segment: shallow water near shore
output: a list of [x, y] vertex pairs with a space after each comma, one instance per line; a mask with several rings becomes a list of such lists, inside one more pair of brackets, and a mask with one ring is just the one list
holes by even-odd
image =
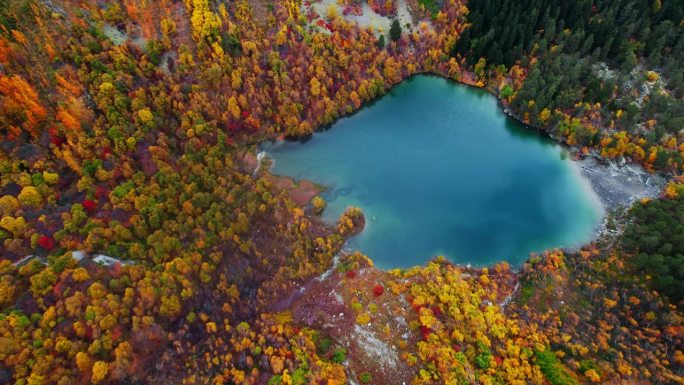
[[494, 97], [485, 92], [437, 77], [420, 75], [405, 81], [376, 102], [304, 141], [266, 143], [261, 146], [274, 161], [271, 171], [275, 174], [313, 181], [327, 187], [321, 195], [329, 204], [322, 216], [332, 224], [348, 205], [360, 207], [366, 216], [366, 227], [363, 232], [349, 240], [347, 246], [364, 252], [381, 268], [404, 268], [424, 263], [435, 256], [442, 255], [457, 263], [481, 266], [503, 261], [519, 266], [531, 253], [551, 248], [576, 246], [591, 240], [604, 212], [600, 201], [574, 163], [563, 156], [564, 148], [505, 115]]

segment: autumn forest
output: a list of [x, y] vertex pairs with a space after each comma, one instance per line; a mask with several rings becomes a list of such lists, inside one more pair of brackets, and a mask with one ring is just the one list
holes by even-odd
[[[109, 0], [4, 0], [0, 2], [0, 384], [265, 384], [269, 385], [340, 384], [551, 384], [684, 384], [684, 14], [684, 3], [677, 0]], [[498, 98], [504, 110], [536, 134], [551, 136], [575, 159], [591, 157], [616, 167], [634, 167], [666, 181], [657, 195], [609, 210], [595, 240], [583, 246], [532, 253], [521, 267], [502, 262], [486, 267], [463, 266], [440, 257], [412, 268], [387, 270], [373, 267], [373, 256], [345, 248], [345, 242], [363, 230], [367, 220], [362, 207], [350, 207], [332, 224], [321, 218], [327, 204], [313, 183], [274, 175], [258, 152], [259, 143], [305, 138], [354, 113], [415, 74], [430, 74], [484, 90]]]

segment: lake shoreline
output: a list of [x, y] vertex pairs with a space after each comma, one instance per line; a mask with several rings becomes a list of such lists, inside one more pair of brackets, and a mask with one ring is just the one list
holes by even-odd
[[276, 187], [286, 192], [290, 198], [299, 206], [307, 206], [313, 198], [325, 190], [325, 186], [320, 185], [312, 181], [306, 180], [297, 180], [291, 177], [282, 175], [278, 175], [271, 173], [271, 159], [267, 158], [265, 152], [258, 152], [254, 153], [250, 150], [240, 155], [245, 171], [255, 176], [261, 173]]
[[[594, 151], [584, 155], [579, 147], [568, 144], [567, 139], [554, 135], [544, 128], [528, 124], [511, 110], [509, 106], [491, 89], [486, 87], [480, 87], [467, 81], [457, 80], [445, 74], [433, 71], [419, 71], [405, 78], [397, 84], [417, 76], [433, 76], [487, 92], [495, 98], [500, 109], [504, 114], [518, 122], [527, 129], [548, 138], [569, 152], [572, 161], [579, 167], [581, 175], [587, 180], [605, 208], [604, 218], [598, 226], [591, 242], [595, 242], [614, 232], [608, 229], [607, 222], [611, 213], [625, 209], [629, 209], [633, 203], [643, 199], [657, 198], [662, 192], [667, 183], [667, 177], [658, 173], [650, 173], [637, 163], [620, 160], [606, 159]], [[563, 250], [577, 250], [584, 245], [572, 247], [562, 247]]]
[[[566, 247], [557, 247], [562, 250], [575, 251], [590, 243], [601, 241], [604, 237], [614, 237], [616, 232], [608, 228], [608, 220], [611, 213], [622, 208], [627, 208], [640, 199], [658, 197], [666, 183], [666, 179], [659, 175], [646, 172], [641, 166], [612, 160], [608, 160], [595, 153], [582, 154], [579, 148], [568, 144], [563, 138], [556, 137], [543, 128], [532, 126], [524, 122], [510, 110], [506, 104], [490, 89], [454, 79], [435, 72], [418, 72], [393, 85], [381, 95], [365, 103], [359, 108], [348, 114], [344, 114], [330, 124], [319, 126], [312, 134], [296, 137], [283, 137], [266, 139], [255, 143], [256, 152], [260, 152], [262, 143], [284, 141], [305, 141], [314, 134], [325, 131], [344, 118], [351, 117], [363, 109], [373, 105], [395, 86], [420, 75], [442, 78], [450, 82], [461, 84], [484, 91], [495, 97], [501, 112], [518, 122], [526, 129], [536, 131], [559, 145], [570, 154], [570, 159], [580, 174], [585, 179], [605, 210], [601, 222], [596, 226], [591, 239], [579, 245]], [[264, 172], [278, 179], [285, 178], [297, 185], [302, 183], [291, 178], [272, 174], [270, 164], [261, 167], [260, 161], [255, 171]], [[306, 194], [308, 200], [324, 190], [324, 186], [312, 184], [313, 188]], [[529, 260], [529, 256], [518, 265], [516, 262], [515, 270], [519, 269]], [[451, 262], [455, 265], [471, 268], [472, 264]], [[309, 202], [305, 202], [301, 199], [297, 199], [297, 203], [303, 206], [307, 206]]]
[[[607, 159], [594, 151], [583, 155], [578, 147], [568, 144], [566, 139], [556, 136], [543, 128], [532, 125], [526, 123], [505, 104], [492, 89], [454, 79], [444, 74], [432, 71], [419, 71], [394, 84], [383, 94], [369, 101], [363, 103], [360, 108], [340, 117], [330, 124], [321, 125], [311, 134], [299, 137], [285, 137], [281, 139], [271, 139], [260, 141], [257, 146], [265, 142], [274, 142], [279, 140], [292, 141], [303, 141], [315, 134], [327, 130], [342, 119], [351, 117], [363, 109], [370, 107], [396, 86], [417, 76], [431, 76], [484, 91], [496, 98], [499, 108], [504, 114], [513, 119], [530, 131], [534, 131], [560, 145], [570, 153], [572, 161], [578, 164], [584, 177], [589, 180], [594, 191], [599, 197], [608, 211], [612, 211], [621, 207], [629, 206], [636, 201], [645, 198], [654, 198], [658, 196], [667, 183], [667, 178], [661, 174], [648, 172], [638, 163]], [[643, 181], [634, 183], [634, 178]], [[625, 177], [624, 183], [618, 178]], [[624, 195], [627, 190], [632, 195]]]

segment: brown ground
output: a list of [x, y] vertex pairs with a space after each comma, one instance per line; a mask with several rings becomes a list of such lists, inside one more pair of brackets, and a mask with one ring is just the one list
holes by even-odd
[[287, 191], [290, 198], [299, 206], [307, 206], [314, 197], [324, 190], [322, 187], [310, 181], [304, 180], [300, 181], [296, 181], [289, 177], [277, 176], [271, 174], [267, 171], [268, 163], [265, 159], [264, 164], [257, 170], [259, 163], [255, 155], [249, 151], [245, 151], [237, 156], [242, 162], [242, 168], [244, 172], [251, 173], [257, 172], [262, 173], [277, 188]]
[[268, 4], [272, 2], [268, 0], [251, 0], [250, 2], [255, 20], [261, 23], [266, 23], [267, 19], [270, 12], [268, 8]]
[[[306, 285], [303, 291], [291, 298], [288, 305], [296, 322], [320, 330], [346, 349], [349, 377], [359, 383], [359, 376], [363, 373], [371, 373], [372, 383], [401, 384], [409, 384], [414, 376], [414, 369], [407, 366], [401, 356], [420, 338], [418, 333], [409, 329], [409, 322], [415, 318], [402, 295], [395, 295], [386, 286], [382, 295], [376, 297], [373, 293], [373, 288], [380, 282], [386, 283], [396, 279], [387, 273], [363, 264], [360, 267], [341, 272], [349, 268], [349, 263], [344, 262], [331, 270], [330, 274], [313, 280]], [[370, 314], [370, 322], [361, 324], [357, 321], [357, 316], [363, 313]], [[361, 310], [351, 307], [355, 302], [361, 305]], [[370, 310], [373, 306], [377, 308], [374, 312]]]

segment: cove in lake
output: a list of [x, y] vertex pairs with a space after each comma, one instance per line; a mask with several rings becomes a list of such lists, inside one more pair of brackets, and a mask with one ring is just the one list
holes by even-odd
[[436, 77], [420, 75], [405, 81], [376, 102], [337, 122], [329, 129], [302, 141], [285, 141], [263, 144], [262, 148], [274, 161], [272, 173], [315, 182], [327, 187], [321, 195], [329, 203], [322, 216], [332, 224], [348, 206], [360, 206], [366, 217], [366, 229], [348, 241], [347, 247], [365, 253], [381, 268], [402, 268], [424, 263], [435, 256], [442, 255], [457, 263], [481, 266], [503, 261], [519, 266], [531, 252], [540, 252], [549, 248], [577, 246], [591, 239], [604, 213], [600, 202], [573, 162], [564, 158], [562, 147], [504, 115], [495, 97], [483, 91]]

